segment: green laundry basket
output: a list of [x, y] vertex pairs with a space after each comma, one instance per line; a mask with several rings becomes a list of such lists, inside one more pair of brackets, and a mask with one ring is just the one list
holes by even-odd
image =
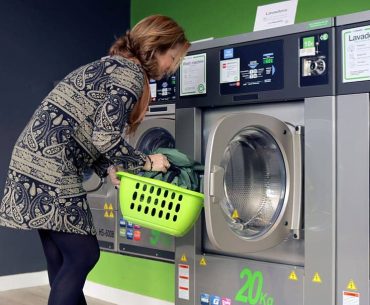
[[147, 228], [152, 229], [178, 237], [185, 235], [195, 223], [200, 213], [203, 206], [204, 195], [200, 193], [185, 189], [163, 181], [139, 176], [124, 172], [117, 172], [117, 176], [119, 176], [121, 180], [119, 192], [120, 205], [123, 217], [129, 221]]

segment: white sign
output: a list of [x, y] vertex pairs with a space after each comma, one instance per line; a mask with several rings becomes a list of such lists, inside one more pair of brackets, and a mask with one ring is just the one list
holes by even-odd
[[359, 305], [360, 303], [360, 293], [356, 292], [343, 291], [343, 305]]
[[190, 283], [190, 278], [189, 265], [183, 264], [179, 264], [178, 267], [178, 298], [181, 299], [189, 300], [190, 294], [189, 295]]
[[283, 26], [294, 24], [298, 0], [291, 0], [260, 6], [257, 7], [256, 19], [255, 20], [254, 31], [264, 30], [278, 27]]
[[206, 53], [199, 54], [186, 56], [185, 57], [180, 66], [180, 96], [204, 94], [206, 93]]
[[150, 88], [151, 98], [155, 100], [156, 99], [157, 91], [157, 84], [155, 83], [150, 83]]
[[368, 25], [366, 26], [343, 30], [342, 33], [343, 74], [342, 75], [344, 83], [349, 82], [354, 82], [361, 81], [370, 80], [370, 26]]
[[238, 58], [234, 58], [236, 59], [222, 60], [220, 62], [220, 83], [228, 83], [240, 81], [240, 59]]

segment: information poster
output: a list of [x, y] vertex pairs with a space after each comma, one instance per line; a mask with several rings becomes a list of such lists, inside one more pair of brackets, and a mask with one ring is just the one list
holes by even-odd
[[287, 1], [284, 1], [265, 5], [257, 7], [256, 19], [255, 20], [254, 31], [264, 30], [278, 27], [283, 26], [294, 24], [298, 0], [291, 0]]
[[366, 26], [343, 30], [342, 33], [343, 74], [343, 81], [344, 83], [361, 81], [370, 80], [370, 26], [368, 25]]
[[201, 54], [191, 55], [185, 57], [182, 62], [180, 66], [180, 96], [197, 95], [202, 94], [206, 94], [206, 52]]

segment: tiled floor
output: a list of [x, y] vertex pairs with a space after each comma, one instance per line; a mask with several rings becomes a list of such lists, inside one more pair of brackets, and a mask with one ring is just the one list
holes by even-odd
[[[50, 288], [47, 286], [40, 286], [37, 287], [0, 292], [0, 305], [47, 305], [47, 301]], [[113, 305], [115, 304], [105, 302], [94, 298], [86, 297], [88, 305]]]

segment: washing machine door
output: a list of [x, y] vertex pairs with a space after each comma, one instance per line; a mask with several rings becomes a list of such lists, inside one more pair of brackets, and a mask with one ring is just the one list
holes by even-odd
[[240, 253], [261, 251], [272, 247], [283, 241], [288, 235], [292, 227], [292, 222], [299, 221], [292, 218], [294, 206], [299, 210], [300, 205], [301, 175], [300, 170], [301, 154], [300, 143], [296, 143], [295, 129], [273, 117], [260, 114], [246, 113], [225, 116], [216, 123], [210, 133], [206, 152], [205, 181], [205, 211], [207, 232], [212, 243], [222, 251]]
[[130, 140], [131, 145], [135, 147], [139, 150], [147, 154], [151, 153], [151, 152], [160, 147], [165, 148], [175, 148], [175, 120], [168, 118], [151, 118], [143, 121], [140, 125], [134, 135]]

